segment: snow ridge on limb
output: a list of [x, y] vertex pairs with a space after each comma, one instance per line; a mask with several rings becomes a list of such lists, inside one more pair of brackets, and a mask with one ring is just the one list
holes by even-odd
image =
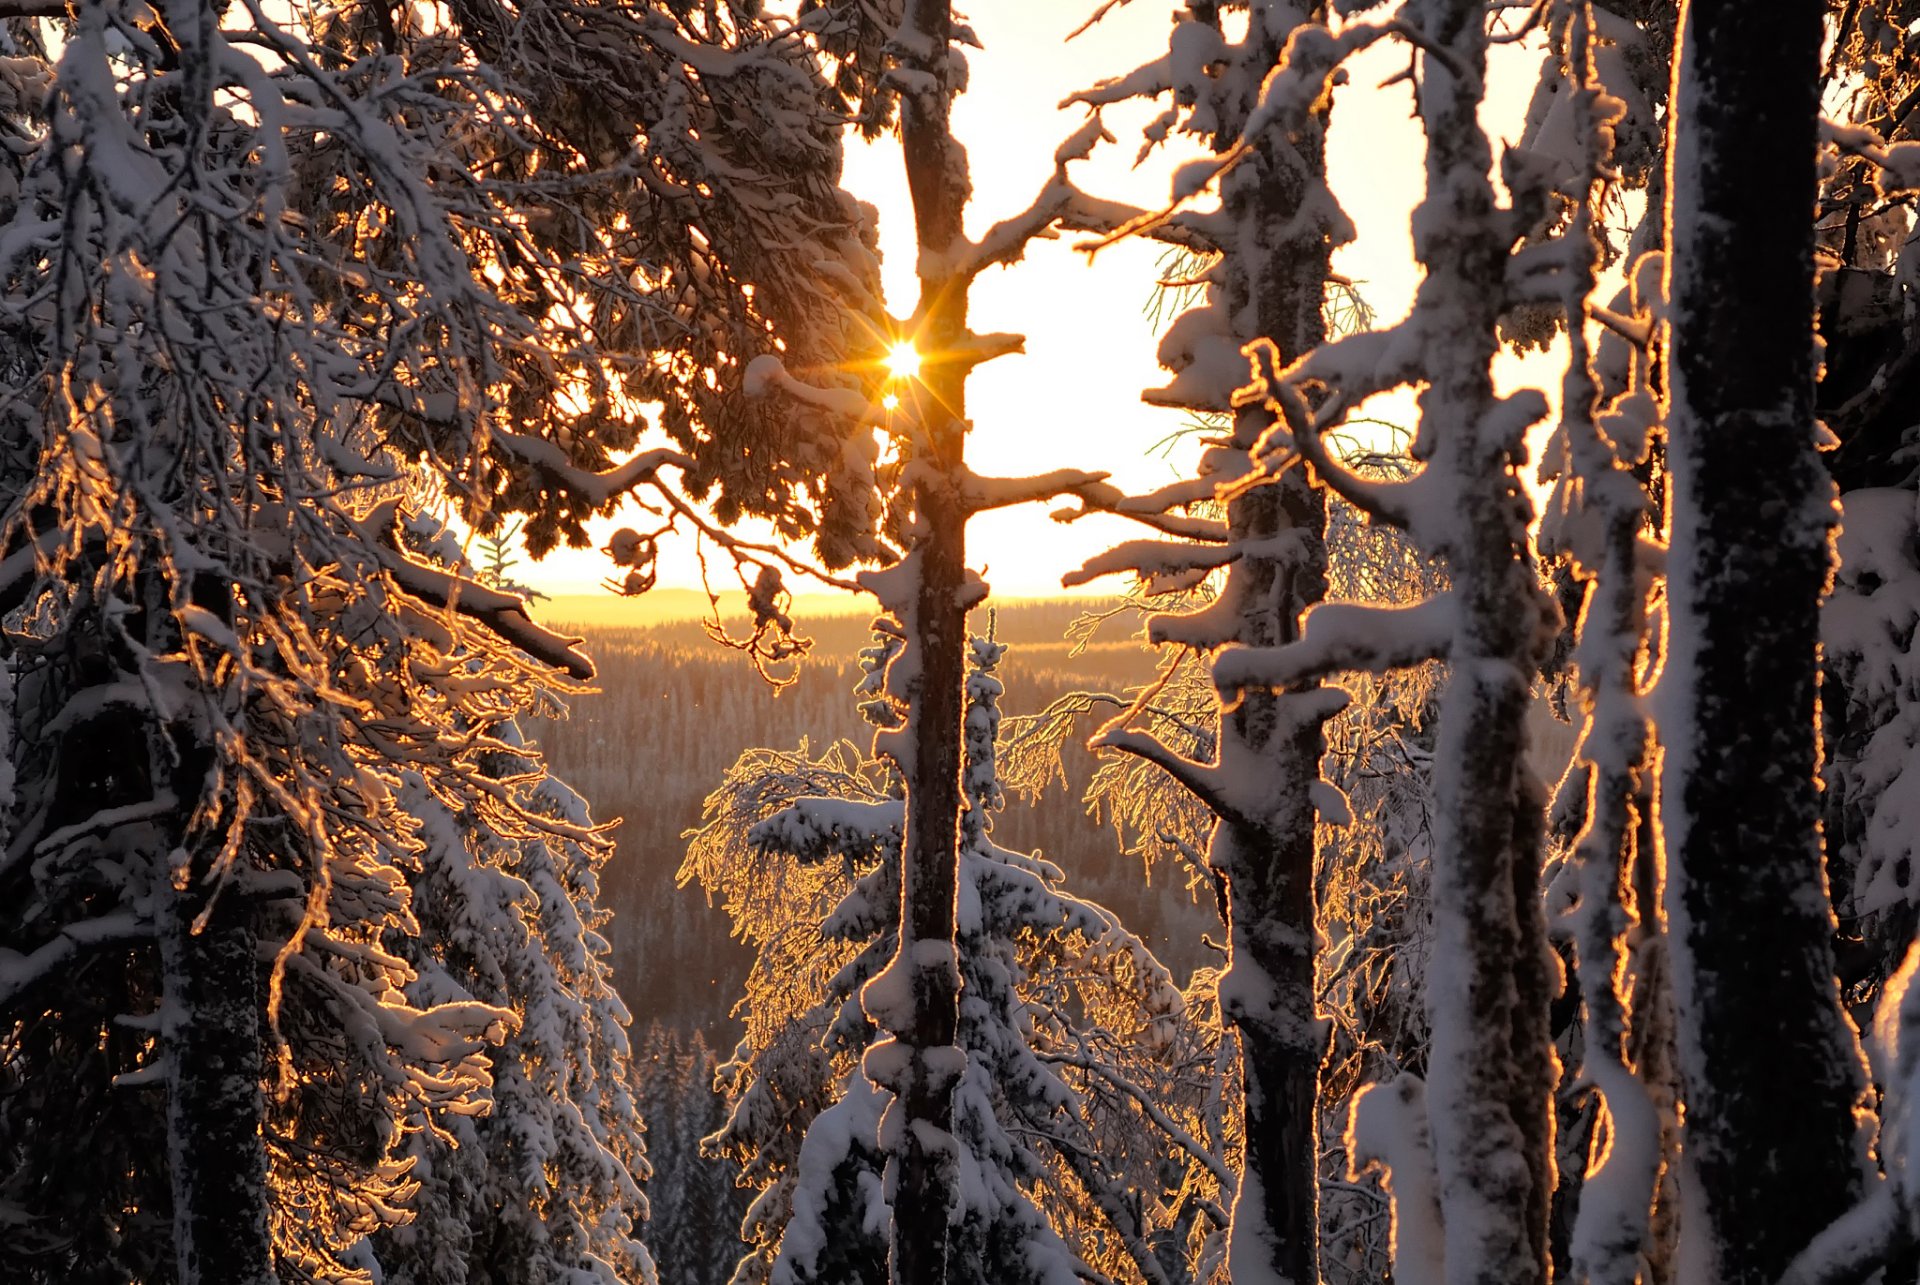
[[400, 550], [393, 531], [400, 501], [388, 500], [378, 506], [359, 524], [371, 547], [378, 552], [380, 561], [399, 587], [424, 601], [478, 620], [507, 642], [576, 679], [590, 682], [595, 672], [592, 662], [579, 648], [584, 638], [563, 636], [538, 625], [529, 618], [527, 598], [493, 588], [452, 572], [415, 561]]

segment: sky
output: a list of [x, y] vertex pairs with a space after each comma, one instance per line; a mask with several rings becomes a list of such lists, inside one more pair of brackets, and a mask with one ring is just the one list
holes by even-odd
[[[1106, 470], [1123, 489], [1144, 490], [1191, 473], [1199, 448], [1190, 435], [1168, 442], [1187, 423], [1185, 414], [1144, 405], [1140, 393], [1167, 381], [1154, 359], [1159, 325], [1150, 315], [1161, 249], [1140, 241], [1117, 244], [1090, 261], [1068, 238], [1036, 243], [1022, 262], [985, 272], [973, 288], [972, 329], [1025, 334], [1027, 351], [980, 366], [969, 382], [969, 465], [981, 474], [1010, 476], [1062, 467]], [[1072, 42], [1065, 38], [1093, 8], [1091, 0], [976, 0], [960, 4], [985, 48], [970, 51], [970, 87], [954, 106], [954, 132], [967, 147], [975, 189], [966, 224], [971, 236], [1027, 205], [1051, 171], [1054, 148], [1085, 121], [1085, 109], [1057, 107], [1069, 93], [1158, 57], [1178, 0], [1131, 0]], [[1406, 314], [1417, 282], [1407, 218], [1421, 191], [1421, 142], [1407, 86], [1377, 87], [1406, 63], [1403, 50], [1383, 47], [1357, 63], [1335, 101], [1328, 162], [1330, 182], [1359, 231], [1357, 242], [1336, 255], [1335, 269], [1354, 279], [1383, 324]], [[1145, 535], [1144, 529], [1111, 517], [1056, 524], [1044, 504], [980, 515], [969, 527], [969, 560], [999, 597], [1061, 594], [1060, 577], [1115, 540]], [[911, 214], [897, 140], [849, 143], [844, 183], [878, 208], [887, 302], [896, 316], [912, 312], [916, 289]], [[1199, 154], [1197, 141], [1176, 139], [1135, 167], [1141, 129], [1166, 103], [1107, 108], [1103, 119], [1117, 140], [1071, 171], [1083, 191], [1154, 208], [1165, 203], [1171, 169]], [[1536, 49], [1497, 49], [1486, 117], [1500, 137], [1515, 138], [1540, 55]], [[594, 593], [611, 566], [596, 552], [563, 550], [520, 570], [520, 578], [551, 595]], [[661, 586], [699, 587], [698, 563], [690, 543], [662, 549]], [[1410, 419], [1411, 398], [1370, 409], [1388, 419]], [[591, 526], [597, 543], [619, 526], [642, 523], [617, 516]], [[1125, 586], [1109, 579], [1087, 589], [1111, 593]]]

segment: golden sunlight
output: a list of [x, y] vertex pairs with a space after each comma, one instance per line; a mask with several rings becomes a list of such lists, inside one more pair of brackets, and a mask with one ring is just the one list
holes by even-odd
[[909, 340], [901, 340], [892, 347], [884, 360], [892, 378], [900, 380], [912, 379], [919, 373], [922, 360], [921, 355]]

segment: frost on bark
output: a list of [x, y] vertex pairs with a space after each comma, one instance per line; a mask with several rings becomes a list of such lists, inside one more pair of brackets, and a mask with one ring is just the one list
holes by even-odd
[[1860, 1051], [1837, 995], [1820, 821], [1818, 714], [1819, 606], [1830, 575], [1834, 492], [1815, 451], [1812, 265], [1822, 6], [1802, 0], [1770, 7], [1694, 2], [1684, 12], [1670, 152], [1670, 649], [1663, 684], [1663, 821], [1669, 866], [1688, 1160], [1697, 1194], [1685, 1215], [1705, 1259], [1702, 1280], [1747, 1285], [1777, 1280], [1795, 1254], [1850, 1205], [1862, 1186], [1862, 1147], [1853, 1113], [1864, 1091]]

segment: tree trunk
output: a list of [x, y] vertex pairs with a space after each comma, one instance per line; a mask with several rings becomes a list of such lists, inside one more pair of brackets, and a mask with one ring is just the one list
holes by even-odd
[[1685, 1117], [1685, 1159], [1694, 1177], [1686, 1237], [1707, 1254], [1700, 1285], [1770, 1285], [1814, 1234], [1847, 1208], [1862, 1188], [1861, 1146], [1854, 1114], [1865, 1085], [1859, 1049], [1836, 986], [1820, 824], [1818, 713], [1819, 607], [1830, 573], [1834, 494], [1815, 449], [1813, 270], [1822, 7], [1811, 0], [1764, 6], [1705, 0], [1685, 9], [1669, 152], [1670, 640], [1665, 672], [1663, 814]]
[[1535, 1285], [1549, 1276], [1549, 1209], [1555, 1184], [1551, 1105], [1558, 1067], [1550, 1036], [1550, 980], [1557, 968], [1547, 944], [1538, 886], [1544, 834], [1544, 796], [1527, 758], [1531, 685], [1556, 613], [1530, 565], [1527, 500], [1517, 472], [1524, 454], [1522, 430], [1546, 409], [1496, 396], [1491, 377], [1510, 235], [1493, 199], [1490, 147], [1477, 119], [1486, 73], [1485, 5], [1475, 0], [1431, 0], [1417, 9], [1424, 38], [1445, 55], [1422, 57], [1419, 102], [1427, 141], [1426, 196], [1414, 216], [1416, 251], [1428, 270], [1415, 304], [1429, 339], [1428, 384], [1420, 396], [1420, 428], [1415, 450], [1456, 507], [1445, 526], [1434, 523], [1431, 551], [1445, 554], [1458, 614], [1434, 756], [1435, 832], [1432, 871], [1433, 929], [1428, 1001], [1432, 1027], [1428, 1100], [1445, 1234], [1446, 1275], [1456, 1285]]
[[[214, 749], [191, 724], [150, 724], [146, 739], [153, 790], [170, 792], [175, 800], [170, 852], [158, 854], [161, 865], [176, 862], [158, 926], [162, 979], [162, 1040], [168, 1062], [167, 1144], [179, 1285], [275, 1285], [273, 1264], [267, 1158], [264, 1141], [265, 1102], [259, 950], [251, 909], [227, 870], [215, 873], [216, 844], [193, 832], [193, 817], [214, 774]], [[192, 578], [194, 604], [231, 623], [233, 591], [215, 576], [203, 572]], [[147, 585], [149, 627], [177, 646], [172, 617], [163, 607], [162, 585]]]
[[909, 390], [926, 441], [914, 490], [915, 526], [909, 549], [915, 572], [907, 658], [916, 671], [910, 703], [899, 966], [912, 978], [909, 1029], [893, 1032], [911, 1053], [898, 1109], [905, 1111], [891, 1228], [890, 1279], [897, 1285], [943, 1285], [947, 1277], [949, 1222], [957, 1197], [953, 1145], [953, 1089], [962, 1065], [956, 1040], [960, 983], [955, 945], [963, 706], [966, 660], [965, 531], [967, 516], [960, 491], [964, 452], [966, 363], [954, 357], [966, 333], [967, 281], [952, 275], [945, 254], [960, 241], [968, 187], [965, 156], [950, 132], [949, 53], [951, 14], [946, 0], [911, 0], [902, 27], [902, 62], [936, 88], [901, 94], [901, 136], [921, 255], [921, 295], [913, 341], [924, 357], [919, 385]]
[[[257, 949], [248, 906], [232, 887], [218, 897], [204, 925], [196, 929], [195, 918], [208, 907], [206, 885], [196, 879], [169, 899], [160, 936], [166, 1020], [164, 1039], [170, 1069], [167, 1126], [176, 1255], [180, 1285], [271, 1285], [275, 1282], [268, 1217], [267, 1167], [262, 1132], [265, 1111]], [[204, 874], [205, 862], [194, 862], [194, 875]]]
[[[1262, 802], [1247, 816], [1219, 820], [1210, 857], [1228, 880], [1229, 969], [1222, 981], [1223, 1008], [1241, 1038], [1245, 1147], [1241, 1189], [1232, 1214], [1229, 1256], [1234, 1274], [1310, 1285], [1318, 1280], [1318, 1097], [1328, 1035], [1315, 1006], [1316, 814], [1310, 792], [1324, 752], [1323, 719], [1291, 717], [1294, 692], [1249, 691], [1222, 719], [1219, 764], [1228, 782], [1260, 781]], [[1301, 212], [1325, 179], [1325, 118], [1286, 143], [1269, 136], [1246, 172], [1230, 176], [1222, 200], [1239, 233], [1226, 259], [1229, 315], [1256, 317], [1258, 336], [1271, 339], [1290, 360], [1325, 340], [1324, 301], [1331, 245], [1325, 228]], [[1239, 607], [1234, 642], [1262, 648], [1298, 640], [1302, 615], [1326, 595], [1325, 499], [1299, 467], [1229, 502], [1230, 537], [1247, 552], [1229, 568], [1226, 594]], [[1236, 412], [1232, 445], [1249, 453], [1272, 423], [1272, 413], [1257, 403]], [[1276, 13], [1250, 41], [1257, 66], [1277, 62], [1288, 24]], [[1258, 978], [1267, 1002], [1243, 1002], [1239, 975]], [[1319, 6], [1303, 5], [1291, 16], [1295, 25], [1318, 18]]]

